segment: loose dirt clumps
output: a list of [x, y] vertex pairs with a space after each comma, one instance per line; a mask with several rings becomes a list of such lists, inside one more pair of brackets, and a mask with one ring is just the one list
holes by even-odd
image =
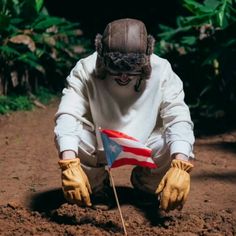
[[[0, 230], [1, 235], [95, 235], [99, 236], [106, 235], [123, 235], [123, 231], [117, 208], [110, 211], [101, 211], [88, 208], [81, 208], [75, 205], [70, 205], [66, 203], [54, 210], [47, 216], [36, 211], [30, 211], [20, 206], [16, 206], [12, 204], [8, 204], [0, 207], [0, 222], [2, 226]], [[222, 235], [233, 236], [236, 232], [236, 221], [230, 211], [213, 212], [209, 213], [192, 212], [191, 214], [186, 212], [175, 212], [168, 215], [166, 214], [161, 216], [156, 215], [155, 224], [153, 224], [134, 208], [130, 206], [127, 211], [124, 212], [124, 218], [128, 235], [183, 235], [187, 235], [191, 236], [196, 235], [202, 235], [215, 236]]]

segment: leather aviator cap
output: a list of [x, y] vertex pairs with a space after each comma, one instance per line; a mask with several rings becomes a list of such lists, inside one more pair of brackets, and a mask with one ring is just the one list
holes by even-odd
[[150, 55], [152, 54], [155, 40], [151, 35], [147, 35], [147, 31], [145, 26], [143, 22], [135, 19], [126, 18], [122, 19], [116, 20], [108, 24], [105, 29], [103, 35], [98, 34], [95, 40], [95, 44], [98, 55], [96, 66], [96, 71], [98, 75], [104, 74], [104, 72], [135, 73], [140, 75], [140, 81], [144, 80], [149, 78], [151, 72], [150, 59]]
[[131, 53], [145, 53], [146, 55], [147, 45], [147, 33], [145, 25], [141, 21], [133, 19], [120, 19], [109, 23], [105, 29], [103, 36], [102, 43], [103, 41], [104, 52], [110, 52]]

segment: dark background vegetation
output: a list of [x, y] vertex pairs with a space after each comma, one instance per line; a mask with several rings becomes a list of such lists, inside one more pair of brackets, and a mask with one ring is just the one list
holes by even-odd
[[196, 1], [192, 0], [144, 1], [83, 1], [69, 0], [65, 1], [47, 0], [0, 0], [0, 104], [0, 113], [5, 113], [11, 110], [28, 109], [32, 107], [32, 101], [38, 100], [43, 101], [50, 100], [51, 93], [60, 92], [65, 84], [65, 78], [78, 59], [91, 53], [94, 49], [94, 38], [97, 33], [102, 33], [105, 27], [110, 21], [122, 18], [134, 18], [142, 20], [145, 24], [149, 33], [153, 35], [156, 39], [155, 53], [162, 57], [167, 58], [171, 63], [174, 70], [184, 82], [186, 101], [190, 108], [195, 127], [196, 134], [212, 132], [221, 132], [235, 127], [236, 113], [235, 109], [236, 105], [236, 17], [235, 0], [203, 0]]
[[181, 1], [177, 0], [155, 1], [123, 1], [125, 0], [117, 1], [83, 1], [83, 6], [81, 5], [81, 1], [71, 0], [64, 1], [62, 0], [58, 1], [54, 0], [46, 0], [45, 4], [50, 13], [61, 17], [65, 17], [70, 20], [74, 22], [79, 22], [81, 27], [86, 37], [90, 38], [92, 41], [97, 33], [102, 33], [105, 27], [110, 21], [115, 20], [121, 18], [134, 18], [142, 20], [145, 24], [149, 33], [156, 35], [160, 31], [158, 25], [161, 23], [174, 26], [177, 15], [187, 14], [186, 10], [181, 6]]

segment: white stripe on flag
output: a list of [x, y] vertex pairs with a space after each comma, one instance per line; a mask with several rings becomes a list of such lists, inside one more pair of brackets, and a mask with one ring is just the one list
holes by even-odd
[[143, 144], [134, 140], [131, 140], [123, 138], [117, 138], [109, 137], [109, 139], [110, 139], [122, 146], [130, 147], [135, 148], [140, 148], [151, 149], [149, 148]]
[[125, 158], [130, 159], [135, 159], [139, 161], [149, 162], [150, 163], [154, 163], [153, 159], [150, 157], [146, 158], [148, 157], [138, 155], [128, 152], [121, 152], [117, 158], [115, 159], [117, 160]]

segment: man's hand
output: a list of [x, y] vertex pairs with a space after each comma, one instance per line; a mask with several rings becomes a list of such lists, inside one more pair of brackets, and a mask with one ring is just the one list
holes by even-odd
[[187, 198], [190, 188], [190, 177], [189, 173], [193, 167], [194, 166], [190, 163], [191, 162], [174, 159], [171, 164], [171, 167], [167, 172], [161, 181], [156, 191], [156, 195], [161, 193], [160, 198], [161, 196], [160, 204], [161, 208], [166, 211], [173, 210], [177, 208], [181, 210]]
[[61, 160], [58, 162], [62, 172], [61, 179], [62, 177], [62, 189], [65, 197], [69, 202], [78, 204], [80, 206], [91, 206], [90, 194], [92, 193], [90, 185], [88, 179], [86, 175], [82, 169], [80, 164], [80, 160], [77, 158], [69, 160]]

